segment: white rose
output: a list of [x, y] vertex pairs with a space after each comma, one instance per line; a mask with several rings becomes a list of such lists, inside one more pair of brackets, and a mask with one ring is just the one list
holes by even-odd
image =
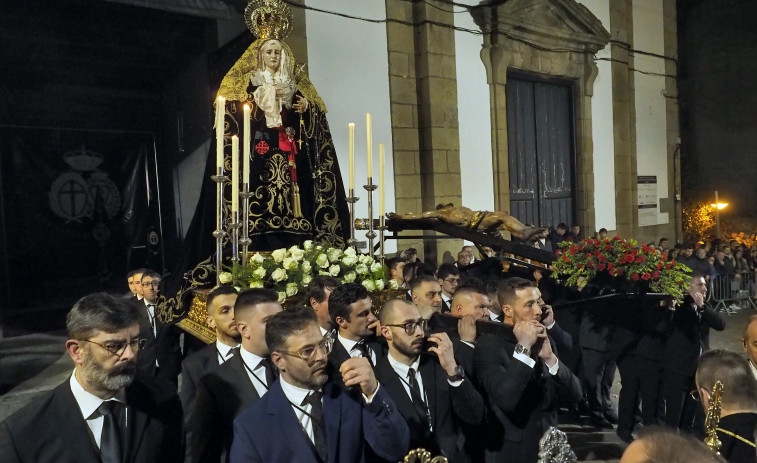
[[357, 257], [353, 256], [348, 256], [343, 258], [342, 263], [347, 266], [351, 267], [357, 264], [358, 260]]
[[293, 259], [288, 257], [283, 259], [282, 263], [282, 267], [287, 270], [295, 270], [298, 266], [298, 262]]
[[282, 291], [281, 291], [277, 293], [278, 295], [278, 302], [283, 304], [286, 300], [286, 293]]
[[250, 263], [261, 264], [264, 262], [265, 258], [258, 252], [256, 252], [250, 259]]
[[368, 255], [362, 255], [359, 257], [359, 261], [364, 264], [367, 265], [369, 265], [373, 263], [374, 261], [372, 257]]
[[271, 273], [271, 277], [275, 282], [279, 282], [284, 280], [287, 278], [287, 274], [285, 270], [282, 268], [278, 268]]
[[380, 279], [375, 281], [376, 288], [378, 291], [382, 291], [384, 289], [385, 285], [384, 280], [383, 280]]
[[253, 275], [258, 278], [261, 279], [263, 279], [266, 275], [266, 269], [263, 267], [259, 267], [253, 271]]
[[338, 275], [339, 275], [340, 270], [340, 266], [338, 264], [334, 264], [329, 267], [329, 271], [328, 269], [330, 275], [335, 277]]
[[319, 270], [319, 275], [322, 276], [330, 276], [329, 272], [327, 271], [321, 270], [320, 272]]
[[304, 251], [301, 249], [294, 247], [294, 249], [290, 249], [291, 257], [296, 261], [300, 261], [303, 259], [304, 255]]
[[308, 261], [304, 261], [301, 266], [303, 271], [303, 272], [308, 273], [312, 270], [312, 266], [310, 262]]
[[329, 261], [333, 263], [336, 262], [340, 259], [342, 255], [342, 251], [338, 249], [335, 248], [331, 248], [327, 250], [327, 254]]
[[326, 254], [321, 254], [316, 258], [316, 263], [319, 267], [323, 268], [327, 268], [329, 264], [328, 258]]
[[351, 271], [345, 274], [343, 279], [344, 281], [344, 283], [351, 283], [355, 281], [357, 275], [356, 274], [354, 271]]
[[302, 285], [304, 286], [308, 286], [312, 280], [312, 277], [309, 275], [307, 274], [303, 276], [302, 281]]
[[278, 263], [282, 262], [287, 253], [286, 249], [282, 248], [280, 249], [274, 250], [272, 253], [272, 257], [276, 263]]
[[374, 262], [370, 267], [371, 272], [376, 272], [383, 269], [383, 268], [382, 264], [378, 262]]
[[358, 255], [353, 247], [349, 247], [344, 251], [344, 255], [347, 256], [351, 257], [355, 257]]
[[286, 295], [290, 297], [295, 296], [298, 292], [298, 287], [296, 283], [288, 283], [286, 286]]
[[373, 281], [371, 280], [364, 280], [360, 283], [370, 292], [372, 292], [376, 290], [376, 287]]
[[227, 272], [221, 272], [219, 275], [219, 281], [224, 284], [228, 284], [232, 281], [232, 277], [231, 273]]
[[303, 244], [303, 248], [305, 251], [309, 251], [313, 246], [313, 241], [311, 240], [306, 240]]
[[355, 271], [356, 271], [358, 275], [363, 275], [367, 273], [368, 271], [368, 267], [364, 264], [361, 263], [355, 267]]
[[253, 280], [250, 284], [250, 288], [263, 288], [264, 286], [262, 281], [258, 280]]
[[392, 279], [390, 280], [389, 281], [389, 285], [390, 289], [396, 290], [399, 289], [399, 285], [396, 280]]

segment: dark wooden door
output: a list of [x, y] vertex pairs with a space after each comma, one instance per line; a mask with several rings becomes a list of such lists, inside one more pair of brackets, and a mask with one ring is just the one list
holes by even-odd
[[507, 116], [510, 198], [510, 213], [522, 222], [540, 226], [555, 226], [562, 221], [569, 225], [575, 220], [574, 169], [574, 136], [572, 87], [570, 83], [540, 81], [508, 76], [507, 87]]

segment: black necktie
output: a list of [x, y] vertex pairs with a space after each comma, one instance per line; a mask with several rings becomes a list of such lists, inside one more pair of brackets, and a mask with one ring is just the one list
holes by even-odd
[[266, 381], [268, 388], [270, 388], [276, 378], [274, 367], [270, 358], [266, 358], [262, 359], [260, 363], [264, 368]]
[[363, 357], [368, 359], [369, 363], [373, 366], [374, 366], [369, 346], [366, 344], [364, 340], [360, 340], [355, 346], [356, 349], [360, 351]]
[[[421, 395], [419, 386], [416, 380], [416, 370], [409, 368], [408, 375], [408, 384], [410, 389], [412, 401], [415, 409], [419, 416], [424, 421], [429, 421], [428, 411], [425, 403]], [[430, 423], [428, 423], [428, 424], [430, 428]]]
[[303, 405], [310, 404], [311, 406], [310, 416], [314, 439], [314, 444], [317, 452], [321, 460], [324, 462], [328, 462], [328, 455], [323, 417], [322, 397], [322, 393], [318, 391], [312, 391], [304, 400]]
[[121, 404], [116, 401], [105, 401], [98, 407], [98, 411], [104, 418], [100, 444], [100, 452], [103, 463], [120, 463], [122, 458], [121, 443], [119, 429], [119, 417], [123, 408]]

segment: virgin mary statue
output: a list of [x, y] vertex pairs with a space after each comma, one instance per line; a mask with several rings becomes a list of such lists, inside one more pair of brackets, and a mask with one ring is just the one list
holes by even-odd
[[[279, 0], [253, 0], [245, 9], [245, 21], [256, 39], [229, 71], [222, 81], [218, 96], [225, 98], [224, 158], [226, 170], [230, 172], [231, 152], [231, 137], [237, 135], [242, 141], [243, 105], [250, 105], [250, 206], [246, 214], [241, 210], [241, 220], [248, 219], [252, 250], [265, 251], [299, 244], [306, 240], [313, 240], [324, 245], [344, 248], [349, 234], [349, 213], [332, 139], [325, 115], [326, 107], [304, 70], [304, 65], [297, 63], [290, 48], [281, 40], [291, 32], [292, 18], [288, 6]], [[225, 198], [230, 199], [230, 189], [226, 189]], [[230, 207], [230, 201], [225, 201], [225, 207]]]

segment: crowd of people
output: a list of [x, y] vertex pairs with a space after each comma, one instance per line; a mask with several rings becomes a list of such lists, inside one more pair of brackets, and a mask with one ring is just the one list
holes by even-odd
[[[161, 275], [143, 268], [128, 273], [130, 293], [126, 298], [100, 293], [81, 298], [68, 313], [66, 350], [76, 365], [70, 379], [0, 423], [0, 459], [4, 462], [133, 461], [156, 462], [397, 462], [411, 449], [424, 448], [453, 462], [537, 462], [541, 435], [558, 423], [558, 413], [615, 431], [630, 444], [622, 461], [721, 461], [702, 444], [704, 414], [711, 404], [715, 381], [724, 384], [718, 433], [723, 458], [732, 463], [755, 462], [754, 434], [757, 423], [757, 317], [750, 318], [741, 340], [747, 356], [727, 351], [708, 351], [708, 330], [724, 328], [724, 321], [706, 302], [706, 276], [694, 271], [684, 302], [674, 310], [644, 305], [636, 312], [583, 302], [588, 294], [560, 291], [554, 281], [524, 267], [512, 266], [498, 278], [483, 280], [470, 276], [491, 257], [486, 249], [477, 254], [467, 245], [454, 261], [435, 266], [421, 261], [413, 248], [386, 260], [387, 276], [396, 280], [404, 293], [378, 307], [365, 287], [326, 276], [313, 277], [301, 302], [282, 307], [274, 290], [218, 286], [207, 295], [207, 325], [215, 331], [216, 341], [192, 353], [182, 349], [178, 327], [155, 316]], [[617, 368], [622, 384], [617, 411], [609, 390]], [[480, 331], [499, 322], [505, 331]]]

